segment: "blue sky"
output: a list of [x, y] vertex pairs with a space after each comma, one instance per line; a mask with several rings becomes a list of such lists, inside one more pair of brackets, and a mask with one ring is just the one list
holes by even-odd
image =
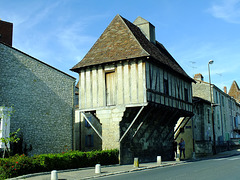
[[140, 0], [123, 0], [119, 1], [109, 0], [28, 0], [0, 0], [0, 18], [5, 21], [12, 22], [14, 26], [13, 46], [18, 49], [28, 54], [77, 78], [77, 74], [68, 70], [80, 61], [104, 31], [116, 14], [120, 15], [132, 22], [139, 16], [140, 16], [152, 23], [155, 27], [157, 40], [162, 43], [187, 73], [192, 77], [197, 73], [202, 73], [206, 81], [208, 81], [208, 61], [213, 58], [214, 62], [211, 66], [211, 72], [212, 82], [222, 90], [224, 85], [229, 89], [234, 79], [240, 86], [240, 78], [239, 74], [240, 70], [240, 0], [151, 0], [146, 1]]

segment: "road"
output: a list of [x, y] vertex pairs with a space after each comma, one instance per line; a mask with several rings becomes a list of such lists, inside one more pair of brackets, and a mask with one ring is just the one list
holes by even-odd
[[199, 161], [186, 163], [177, 166], [161, 167], [142, 171], [138, 171], [130, 173], [116, 175], [99, 178], [99, 179], [104, 180], [124, 180], [122, 179], [129, 180], [156, 180], [212, 180], [240, 180], [240, 155], [238, 156], [234, 156], [226, 158], [222, 158], [206, 160]]

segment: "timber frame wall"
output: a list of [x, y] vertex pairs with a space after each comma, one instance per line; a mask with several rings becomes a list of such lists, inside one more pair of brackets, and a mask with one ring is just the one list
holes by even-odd
[[79, 77], [80, 81], [79, 88], [79, 108], [81, 111], [94, 110], [104, 107], [121, 105], [128, 106], [139, 106], [151, 102], [175, 108], [190, 112], [192, 112], [192, 91], [191, 82], [188, 82], [168, 71], [153, 64], [140, 59], [136, 60], [122, 61], [112, 64], [101, 65], [85, 68], [87, 69], [81, 69]]

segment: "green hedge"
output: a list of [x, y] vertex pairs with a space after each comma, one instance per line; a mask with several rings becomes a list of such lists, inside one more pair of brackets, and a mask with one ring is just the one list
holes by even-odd
[[64, 153], [54, 154], [45, 154], [37, 155], [33, 157], [29, 157], [24, 155], [16, 155], [12, 157], [8, 158], [3, 158], [5, 159], [0, 158], [0, 179], [10, 178], [26, 174], [56, 170], [60, 170], [78, 168], [95, 166], [95, 164], [107, 165], [112, 164], [119, 164], [118, 157], [118, 150], [106, 150], [102, 151], [92, 151], [90, 152], [72, 151]]

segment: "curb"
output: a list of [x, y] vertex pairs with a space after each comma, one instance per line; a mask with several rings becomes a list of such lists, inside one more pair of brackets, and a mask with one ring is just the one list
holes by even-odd
[[[81, 178], [82, 179], [91, 179], [101, 177], [114, 175], [119, 174], [129, 173], [130, 172], [141, 171], [149, 169], [157, 168], [161, 167], [174, 166], [181, 165], [186, 163], [190, 163], [198, 161], [215, 159], [218, 158], [226, 158], [240, 155], [240, 153], [235, 153], [237, 154], [221, 155], [214, 157], [215, 156], [209, 157], [201, 158], [193, 160], [183, 161], [176, 162], [172, 163], [165, 163], [164, 165], [164, 161], [161, 165], [154, 165], [146, 167], [141, 167], [134, 169], [127, 170], [114, 172], [107, 173], [103, 174], [95, 175], [87, 177]], [[37, 176], [46, 175], [51, 175], [51, 171], [49, 172], [44, 172], [29, 174], [16, 177], [8, 179], [6, 180], [16, 180], [28, 178]], [[87, 167], [83, 168], [72, 169], [62, 170], [58, 170], [58, 173], [61, 173], [75, 171], [84, 170], [93, 169], [96, 167]], [[118, 166], [125, 166], [123, 165], [115, 164], [113, 165], [108, 165], [102, 166], [102, 168]]]
[[167, 164], [157, 165], [146, 167], [138, 168], [124, 171], [120, 171], [114, 172], [103, 174], [93, 176], [82, 178], [80, 179], [83, 180], [97, 178], [102, 177], [114, 175], [121, 174], [129, 173], [137, 171], [142, 171], [144, 170], [157, 168], [171, 166], [181, 165], [185, 163], [189, 163], [186, 161], [181, 161], [183, 162], [175, 163], [171, 163]]
[[[92, 176], [81, 178], [82, 179], [90, 179], [100, 177], [108, 176], [112, 175], [121, 174], [132, 172], [139, 171], [156, 168], [170, 166], [180, 165], [184, 163], [187, 163], [187, 161], [183, 161], [176, 163], [172, 163], [164, 164], [164, 162], [160, 165], [156, 165], [145, 167], [139, 167], [139, 168], [122, 171], [113, 172], [102, 174]], [[39, 176], [44, 175], [51, 175], [51, 170], [50, 172], [48, 171], [49, 172], [44, 172], [29, 174], [24, 175], [12, 178], [6, 179], [9, 180], [17, 180], [22, 179]], [[93, 169], [96, 167], [87, 167], [83, 168], [72, 169], [62, 170], [58, 170], [58, 173], [61, 173], [75, 171], [84, 170]], [[108, 165], [102, 166], [102, 168], [118, 166], [122, 166], [118, 164], [114, 164], [116, 165]]]

